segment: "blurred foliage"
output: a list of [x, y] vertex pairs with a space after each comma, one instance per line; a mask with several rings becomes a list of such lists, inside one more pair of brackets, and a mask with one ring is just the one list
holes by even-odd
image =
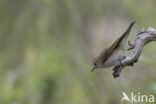
[[[112, 70], [98, 70], [91, 74], [89, 72], [92, 66], [92, 59], [110, 42], [111, 38], [116, 38], [115, 34], [120, 33], [126, 29], [131, 20], [135, 19], [137, 22], [134, 31], [137, 31], [142, 27], [146, 28], [149, 26], [156, 28], [155, 0], [1, 0], [0, 3], [0, 104], [119, 104], [122, 97], [122, 92], [124, 91], [128, 93], [132, 92], [140, 92], [144, 94], [153, 94], [156, 96], [156, 69], [155, 61], [156, 59], [155, 51], [156, 53], [155, 43], [152, 43], [146, 46], [138, 63], [132, 68], [126, 68], [119, 79], [114, 80], [112, 77]], [[133, 31], [133, 36], [135, 39], [135, 33]]]

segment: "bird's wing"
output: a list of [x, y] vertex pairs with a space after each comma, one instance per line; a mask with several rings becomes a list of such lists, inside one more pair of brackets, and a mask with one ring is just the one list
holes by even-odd
[[104, 50], [102, 52], [99, 56], [99, 58], [103, 58], [102, 62], [105, 63], [103, 62], [107, 61], [107, 59], [111, 56], [115, 49], [119, 48], [120, 50], [120, 48], [125, 46], [125, 45], [124, 43], [122, 47], [123, 40], [124, 42], [126, 38], [124, 39], [122, 38], [127, 37], [128, 37], [129, 33], [130, 33], [131, 29], [135, 23], [135, 21], [131, 22], [131, 23], [128, 28], [121, 37], [120, 37], [112, 44], [107, 48]]
[[128, 28], [127, 29], [123, 34], [123, 35], [118, 38], [111, 46], [114, 46], [112, 48], [116, 49], [117, 48], [121, 48], [125, 46], [127, 39], [130, 33], [131, 29], [135, 23], [135, 21], [132, 21]]

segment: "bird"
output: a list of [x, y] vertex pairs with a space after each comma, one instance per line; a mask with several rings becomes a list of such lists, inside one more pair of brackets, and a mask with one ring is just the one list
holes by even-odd
[[135, 23], [135, 21], [132, 21], [129, 26], [123, 34], [118, 38], [109, 46], [102, 51], [99, 55], [98, 57], [94, 58], [93, 63], [93, 67], [90, 72], [92, 72], [96, 69], [102, 68], [106, 68], [114, 66], [117, 66], [121, 64], [121, 62], [125, 57], [126, 49], [126, 45], [127, 39], [133, 26]]

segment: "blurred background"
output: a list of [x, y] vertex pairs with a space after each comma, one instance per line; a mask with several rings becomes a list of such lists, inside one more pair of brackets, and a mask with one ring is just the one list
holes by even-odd
[[[156, 58], [155, 51], [156, 53], [155, 42], [149, 44], [145, 47], [141, 56], [137, 64], [132, 67], [126, 67], [119, 78], [113, 80], [112, 73], [112, 68], [109, 68], [101, 70], [97, 70], [93, 73], [89, 73], [92, 67], [92, 61], [101, 51], [111, 43], [125, 31], [132, 20], [136, 20], [136, 23], [130, 35], [129, 40], [134, 40], [139, 30], [143, 28], [151, 27], [156, 28], [156, 17], [155, 8], [156, 0], [0, 0], [0, 104], [121, 104], [122, 92], [124, 92], [129, 95], [133, 92], [137, 94], [139, 92], [142, 94], [152, 94], [156, 96], [156, 66], [155, 62]], [[127, 51], [127, 55], [131, 54]]]

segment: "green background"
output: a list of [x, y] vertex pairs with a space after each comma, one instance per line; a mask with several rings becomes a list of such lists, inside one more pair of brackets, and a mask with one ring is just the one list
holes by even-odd
[[[89, 73], [92, 67], [92, 60], [106, 47], [111, 43], [125, 31], [132, 20], [136, 20], [136, 23], [128, 40], [134, 40], [139, 30], [144, 27], [144, 28], [151, 27], [156, 28], [156, 0], [0, 0], [0, 104], [121, 104], [122, 93], [123, 91], [130, 96], [131, 92], [144, 94], [148, 95], [152, 94], [156, 96], [156, 43], [154, 42], [149, 44], [145, 47], [141, 56], [137, 64], [132, 67], [126, 67], [119, 78], [113, 80], [112, 73], [112, 68], [109, 68], [101, 70], [97, 70], [93, 73]], [[128, 51], [127, 55], [131, 53]]]

